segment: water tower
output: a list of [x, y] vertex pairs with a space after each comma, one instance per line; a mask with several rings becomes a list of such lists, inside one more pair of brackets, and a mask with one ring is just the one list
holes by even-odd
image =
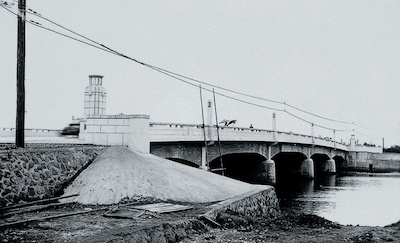
[[106, 91], [104, 87], [102, 85], [102, 80], [103, 76], [99, 75], [89, 75], [89, 86], [86, 87], [84, 97], [85, 95], [84, 104], [84, 114], [86, 117], [94, 115], [105, 115], [106, 113]]

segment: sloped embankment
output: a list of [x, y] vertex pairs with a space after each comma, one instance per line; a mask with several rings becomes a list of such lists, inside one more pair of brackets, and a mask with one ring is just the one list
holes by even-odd
[[89, 167], [82, 172], [64, 192], [65, 195], [76, 194], [81, 194], [77, 197], [64, 200], [75, 201], [84, 204], [109, 204], [118, 203], [122, 198], [145, 197], [151, 197], [163, 200], [170, 200], [190, 202], [209, 202], [225, 200], [257, 189], [270, 188], [269, 186], [257, 185], [253, 185], [225, 177], [209, 172], [187, 166], [152, 155], [139, 153], [128, 148], [116, 146], [108, 148], [101, 153]]

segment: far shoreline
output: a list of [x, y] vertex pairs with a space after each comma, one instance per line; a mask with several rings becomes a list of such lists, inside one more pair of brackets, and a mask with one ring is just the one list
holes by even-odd
[[400, 178], [400, 172], [370, 172], [352, 171], [344, 171], [346, 172], [341, 172], [337, 175], [342, 176], [357, 176], [374, 177], [396, 177]]

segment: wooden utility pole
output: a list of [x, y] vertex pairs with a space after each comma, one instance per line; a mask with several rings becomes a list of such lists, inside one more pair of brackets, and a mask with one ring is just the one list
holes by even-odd
[[25, 31], [26, 9], [26, 0], [19, 0], [18, 5], [18, 28], [17, 59], [17, 102], [16, 125], [16, 148], [23, 148], [25, 143], [25, 137], [24, 133], [25, 127]]

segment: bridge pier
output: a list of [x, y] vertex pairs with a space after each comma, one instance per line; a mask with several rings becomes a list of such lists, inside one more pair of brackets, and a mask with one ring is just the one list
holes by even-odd
[[276, 174], [275, 163], [273, 160], [269, 159], [260, 163], [261, 169], [260, 167], [259, 174], [259, 178], [260, 182], [267, 184], [275, 184], [276, 182]]
[[325, 174], [336, 174], [336, 169], [335, 160], [331, 159], [329, 159], [327, 160], [322, 162], [321, 167], [321, 172]]
[[314, 162], [311, 158], [307, 158], [301, 162], [300, 169], [300, 174], [302, 177], [309, 178], [314, 178]]
[[207, 152], [206, 147], [202, 147], [201, 156], [202, 156], [201, 159], [201, 164], [199, 168], [203, 170], [209, 170], [209, 167], [207, 165]]

